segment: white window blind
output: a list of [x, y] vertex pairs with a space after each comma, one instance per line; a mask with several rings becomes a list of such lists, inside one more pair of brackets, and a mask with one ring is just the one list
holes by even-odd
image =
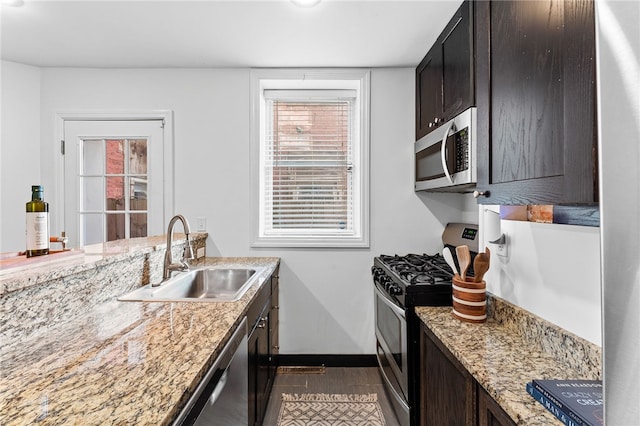
[[313, 236], [354, 234], [354, 202], [353, 120], [356, 92], [349, 90], [325, 90], [313, 91], [265, 90], [264, 163], [263, 173], [264, 191], [263, 235], [300, 235]]

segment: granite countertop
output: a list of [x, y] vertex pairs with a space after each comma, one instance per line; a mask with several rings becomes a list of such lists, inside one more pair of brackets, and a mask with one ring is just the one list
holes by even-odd
[[498, 298], [490, 298], [487, 321], [481, 324], [464, 322], [453, 316], [450, 307], [418, 307], [416, 312], [422, 321], [451, 352], [511, 418], [516, 424], [537, 426], [562, 423], [526, 392], [525, 384], [534, 379], [601, 379], [601, 351], [599, 347], [561, 329]]
[[244, 316], [256, 293], [278, 265], [279, 258], [202, 258], [193, 266], [210, 265], [225, 267], [264, 267], [257, 282], [236, 302], [216, 303], [202, 302], [164, 303], [120, 302], [113, 298], [97, 305], [82, 315], [56, 325], [26, 340], [3, 346], [0, 356], [0, 425], [19, 425], [37, 423], [45, 425], [72, 424], [95, 425], [113, 424], [159, 425], [169, 423], [177, 414]]
[[[166, 249], [166, 235], [146, 237], [119, 240], [85, 246], [80, 249], [74, 249], [45, 256], [32, 257], [28, 259], [22, 254], [21, 258], [22, 262], [14, 262], [5, 263], [0, 253], [0, 296], [34, 286], [56, 278], [60, 278], [98, 268], [106, 265]], [[208, 233], [191, 233], [191, 238], [194, 243], [201, 241], [203, 246]], [[172, 245], [178, 245], [184, 243], [185, 235], [176, 231]]]

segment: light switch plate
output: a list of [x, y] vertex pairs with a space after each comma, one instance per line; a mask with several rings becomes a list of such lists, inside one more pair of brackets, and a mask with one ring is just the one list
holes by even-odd
[[200, 216], [196, 218], [197, 224], [197, 232], [206, 232], [206, 217], [204, 216]]

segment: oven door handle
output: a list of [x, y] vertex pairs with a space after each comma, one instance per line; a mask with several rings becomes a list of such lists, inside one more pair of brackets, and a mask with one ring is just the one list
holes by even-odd
[[393, 301], [383, 292], [379, 288], [378, 284], [374, 283], [374, 288], [376, 293], [381, 300], [397, 315], [403, 319], [406, 319], [405, 313], [403, 309], [401, 308]]

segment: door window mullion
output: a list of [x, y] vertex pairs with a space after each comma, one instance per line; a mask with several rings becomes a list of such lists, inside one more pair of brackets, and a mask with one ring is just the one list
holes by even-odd
[[124, 217], [125, 233], [125, 238], [130, 238], [130, 209], [131, 205], [130, 200], [131, 185], [130, 166], [130, 140], [125, 138], [124, 143], [124, 175], [125, 173], [124, 182], [124, 189], [123, 193], [125, 205]]

